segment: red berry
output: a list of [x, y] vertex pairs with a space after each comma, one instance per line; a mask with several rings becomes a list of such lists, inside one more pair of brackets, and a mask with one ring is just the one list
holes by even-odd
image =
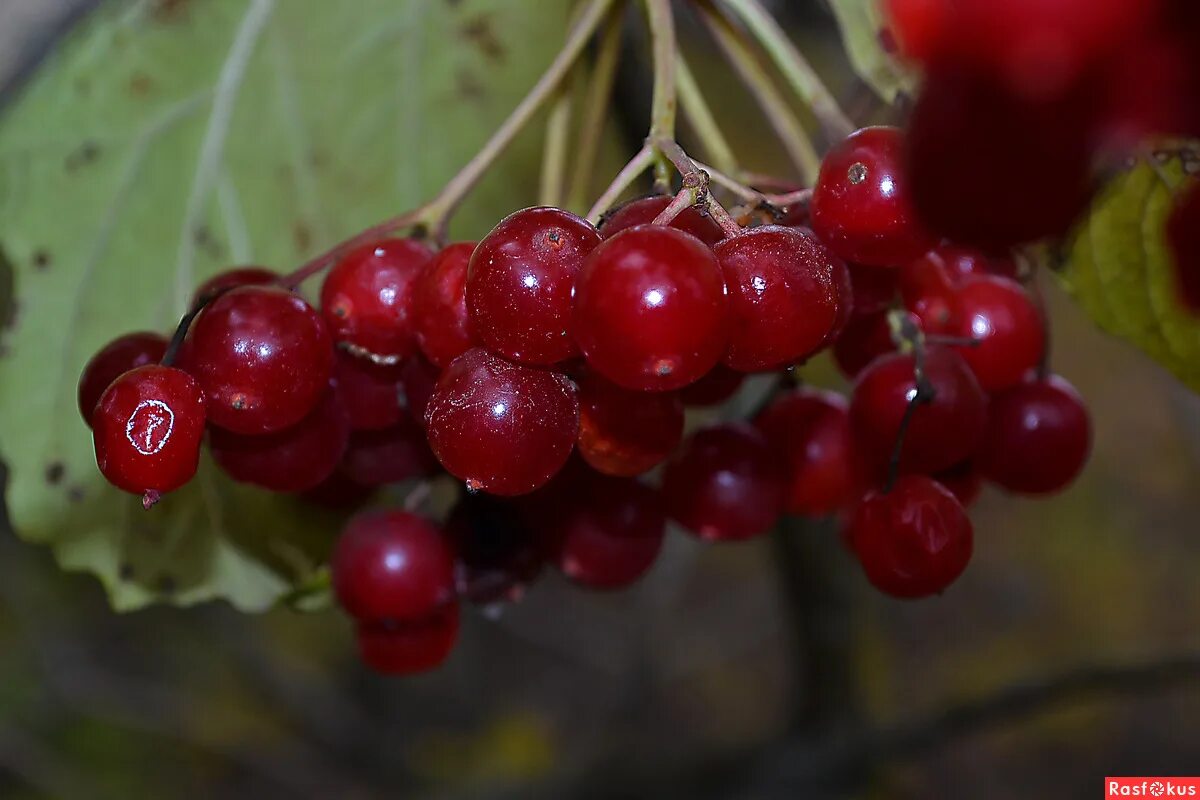
[[852, 290], [852, 313], [857, 316], [874, 314], [889, 310], [896, 299], [898, 287], [898, 275], [896, 269], [873, 267], [856, 264], [849, 264], [849, 277]]
[[[909, 123], [907, 165], [913, 203], [924, 226], [959, 243], [997, 250], [1065, 232], [1088, 204], [1091, 187], [1090, 169], [1096, 100], [1086, 85], [1059, 99], [1039, 102], [1017, 97], [978, 74], [949, 63], [930, 69]], [[1040, 134], [1032, 138], [1027, 132], [1037, 130]]]
[[243, 435], [213, 427], [210, 433], [209, 445], [215, 461], [235, 480], [279, 492], [301, 492], [315, 488], [331, 476], [345, 452], [350, 433], [349, 418], [334, 391], [330, 389], [314, 410], [298, 423], [284, 430], [264, 435]]
[[219, 273], [200, 284], [193, 294], [191, 303], [194, 306], [204, 299], [214, 299], [221, 293], [227, 290], [243, 286], [271, 284], [281, 277], [272, 270], [263, 267], [247, 266], [227, 270]]
[[921, 598], [942, 592], [963, 572], [971, 557], [973, 545], [973, 528], [961, 504], [947, 489], [927, 476], [902, 476], [889, 492], [872, 491], [861, 500], [850, 523], [848, 537], [868, 579], [876, 588], [894, 597], [906, 599]]
[[506, 496], [528, 493], [545, 484], [567, 461], [579, 432], [579, 402], [574, 384], [563, 374], [512, 364], [478, 347], [455, 359], [441, 377], [427, 407], [425, 417], [431, 448], [447, 471], [466, 482], [468, 488]]
[[359, 621], [356, 632], [360, 656], [365, 664], [376, 672], [389, 675], [409, 675], [430, 671], [442, 665], [448, 657], [457, 641], [460, 624], [459, 604], [455, 602], [443, 606], [420, 619], [400, 621]]
[[764, 533], [776, 523], [783, 511], [786, 478], [782, 467], [767, 441], [758, 430], [743, 424], [729, 424], [698, 431], [686, 440], [683, 446], [668, 463], [663, 475], [662, 492], [670, 516], [698, 537], [708, 540], [742, 540]]
[[419, 346], [426, 357], [438, 367], [444, 367], [456, 357], [477, 344], [467, 309], [466, 292], [468, 265], [475, 248], [475, 243], [466, 242], [448, 245], [425, 265], [414, 283], [411, 314]]
[[1010, 255], [993, 255], [979, 249], [946, 242], [942, 242], [913, 263], [926, 262], [931, 263], [942, 268], [952, 283], [957, 283], [968, 277], [979, 275], [994, 275], [1015, 280], [1018, 278], [1018, 266]]
[[1173, 258], [1174, 272], [1182, 304], [1193, 313], [1200, 314], [1200, 183], [1194, 183], [1178, 196], [1167, 222], [1166, 235], [1168, 246]]
[[723, 273], [729, 296], [730, 338], [724, 362], [734, 369], [748, 372], [779, 368], [802, 360], [822, 347], [838, 316], [840, 278], [835, 274], [846, 270], [845, 264], [835, 257], [811, 234], [801, 229], [778, 226], [762, 226], [721, 242], [714, 249]]
[[[919, 404], [913, 413], [903, 444], [900, 466], [903, 472], [934, 473], [965, 460], [973, 454], [983, 434], [986, 420], [986, 398], [970, 369], [957, 353], [943, 348], [930, 347], [925, 357], [925, 375], [934, 392], [933, 401]], [[910, 400], [916, 393], [913, 356], [899, 353], [880, 356], [858, 376], [852, 397], [850, 413], [857, 441], [878, 467], [885, 467], [897, 440]]]
[[504, 601], [515, 602], [523, 596], [527, 588], [540, 574], [544, 559], [533, 534], [516, 507], [511, 503], [483, 494], [467, 493], [460, 497], [447, 519], [446, 529], [457, 559], [456, 573], [459, 594], [473, 603], [483, 605]]
[[903, 136], [899, 129], [888, 127], [872, 127], [859, 130], [829, 151], [824, 158], [813, 194], [811, 207], [814, 230], [836, 254], [845, 260], [873, 266], [892, 267], [908, 262], [928, 250], [932, 242], [920, 224], [911, 206], [909, 180], [903, 164]]
[[411, 309], [413, 284], [420, 271], [432, 257], [432, 253], [424, 244], [412, 239], [386, 239], [353, 250], [343, 256], [328, 274], [321, 289], [321, 308], [333, 336], [360, 352], [391, 361], [411, 355], [417, 349]]
[[884, 0], [883, 9], [891, 31], [900, 51], [904, 56], [921, 61], [928, 59], [943, 48], [951, 15], [951, 7], [946, 0]]
[[1079, 475], [1090, 453], [1091, 427], [1088, 413], [1082, 399], [1071, 385], [1061, 377], [1052, 376], [1043, 380], [1031, 381], [992, 396], [987, 430], [981, 450], [979, 465], [985, 477], [1009, 491], [1027, 494], [1047, 494], [1062, 490]]
[[368, 501], [375, 492], [375, 488], [356, 483], [339, 470], [335, 470], [326, 480], [311, 489], [301, 493], [300, 498], [312, 504], [323, 508], [340, 511], [356, 509]]
[[956, 298], [956, 327], [952, 332], [960, 337], [974, 339], [978, 345], [957, 348], [972, 369], [985, 392], [994, 392], [1011, 387], [1021, 382], [1026, 374], [1040, 362], [1044, 353], [1045, 339], [1041, 314], [1020, 285], [1008, 279], [988, 276], [979, 276], [967, 280], [959, 287]]
[[501, 221], [479, 244], [471, 257], [467, 285], [467, 304], [476, 334], [487, 348], [519, 363], [548, 366], [579, 354], [571, 332], [571, 303], [577, 277], [586, 257], [600, 241], [599, 233], [585, 220], [559, 208], [537, 207], [520, 210]]
[[579, 381], [580, 425], [578, 446], [581, 457], [597, 471], [608, 475], [632, 477], [648, 471], [666, 459], [682, 439], [684, 420], [683, 406], [677, 394], [669, 392], [655, 393], [641, 393], [624, 389], [595, 374], [588, 373]]
[[666, 518], [658, 492], [634, 480], [602, 476], [585, 469], [571, 469], [528, 502], [540, 503], [527, 512], [551, 562], [565, 575], [576, 583], [595, 589], [614, 589], [630, 585], [644, 575], [656, 561], [665, 535]]
[[693, 407], [707, 407], [720, 405], [735, 395], [745, 381], [746, 374], [732, 369], [722, 364], [718, 364], [704, 376], [680, 390], [679, 395], [685, 405]]
[[166, 352], [168, 345], [167, 337], [151, 332], [136, 332], [119, 337], [106, 345], [90, 359], [83, 369], [78, 388], [78, 400], [81, 416], [90, 427], [92, 414], [105, 389], [119, 376], [137, 367], [158, 363]]
[[626, 229], [596, 247], [586, 261], [576, 287], [574, 315], [575, 335], [590, 367], [627, 389], [661, 391], [680, 388], [703, 377], [721, 358], [727, 341], [728, 320], [725, 284], [719, 266], [711, 250], [695, 237], [668, 227], [645, 225]]
[[330, 561], [333, 589], [342, 608], [355, 619], [370, 622], [388, 620], [421, 620], [453, 600], [455, 593], [453, 553], [441, 531], [428, 521], [411, 513], [396, 511], [371, 511], [359, 514], [349, 521], [336, 544]]
[[418, 356], [404, 362], [401, 369], [404, 403], [412, 418], [424, 425], [426, 408], [441, 375], [441, 370], [422, 357]]
[[402, 382], [402, 367], [398, 365], [377, 364], [366, 358], [359, 357], [339, 349], [335, 356], [334, 378], [339, 399], [349, 415], [351, 427], [355, 430], [381, 430], [394, 425], [407, 416], [404, 400], [404, 388]]
[[927, 256], [904, 265], [899, 271], [901, 295], [906, 309], [919, 320], [919, 325], [926, 334], [955, 335], [959, 320], [958, 297], [959, 281], [954, 280], [941, 260]]
[[[673, 198], [667, 195], [657, 195], [631, 200], [607, 212], [599, 227], [600, 235], [606, 239], [625, 229], [653, 222], [655, 218], [665, 210]], [[710, 217], [690, 206], [674, 218], [669, 226], [693, 235], [709, 246], [713, 246], [724, 238], [724, 233], [718, 224]]]
[[384, 430], [359, 431], [352, 433], [340, 468], [350, 479], [362, 485], [375, 487], [433, 475], [437, 472], [438, 464], [430, 449], [422, 427], [406, 415], [396, 424]]
[[952, 493], [964, 508], [970, 507], [978, 498], [982, 490], [983, 482], [983, 477], [975, 461], [965, 461], [946, 470], [942, 470], [932, 477], [939, 483]]
[[333, 358], [332, 344], [320, 315], [299, 296], [281, 289], [259, 285], [232, 289], [213, 302], [193, 323], [185, 353], [181, 353], [180, 366], [195, 376], [207, 396], [209, 421], [235, 433], [258, 434], [281, 430], [299, 422], [315, 407], [329, 384]]
[[810, 517], [824, 517], [835, 513], [855, 499], [859, 480], [847, 401], [840, 394], [812, 389], [798, 389], [775, 399], [754, 421], [787, 469], [786, 511], [792, 514]]
[[192, 377], [181, 370], [154, 364], [138, 367], [123, 374], [108, 386], [95, 408], [92, 419], [95, 453], [99, 469], [110, 483], [128, 492], [146, 495], [150, 504], [157, 493], [169, 492], [186, 484], [196, 472], [205, 424], [205, 401], [200, 388]]
[[833, 349], [834, 358], [840, 370], [845, 377], [852, 379], [877, 357], [896, 350], [892, 336], [891, 325], [885, 312], [853, 318], [834, 344]]

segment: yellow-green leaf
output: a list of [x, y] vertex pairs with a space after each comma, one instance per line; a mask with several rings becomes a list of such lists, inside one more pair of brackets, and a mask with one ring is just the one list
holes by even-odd
[[845, 49], [855, 71], [881, 98], [890, 103], [895, 102], [900, 94], [912, 95], [917, 82], [915, 75], [884, 49], [881, 36], [884, 25], [883, 17], [878, 0], [828, 0], [837, 19]]

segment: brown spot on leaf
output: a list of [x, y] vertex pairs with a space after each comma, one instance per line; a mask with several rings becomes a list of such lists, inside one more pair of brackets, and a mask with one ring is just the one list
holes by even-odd
[[161, 574], [157, 580], [157, 585], [160, 592], [164, 594], [171, 594], [175, 592], [177, 587], [177, 581], [173, 576], [166, 574]]
[[72, 486], [68, 491], [68, 500], [74, 503], [80, 503], [85, 499], [86, 495], [85, 490], [80, 486]]
[[150, 76], [143, 72], [138, 71], [134, 73], [130, 78], [129, 83], [129, 90], [132, 95], [139, 97], [143, 97], [149, 94], [154, 88], [154, 81]]
[[124, 581], [131, 581], [134, 577], [135, 572], [133, 566], [127, 562], [123, 562], [119, 565], [118, 572], [119, 578]]
[[298, 252], [303, 253], [308, 252], [312, 242], [312, 231], [308, 224], [303, 220], [299, 220], [294, 223], [292, 231], [294, 243]]
[[210, 228], [205, 225], [201, 225], [194, 230], [193, 235], [193, 240], [197, 248], [214, 260], [221, 261], [224, 257], [224, 248], [221, 243], [217, 239]]
[[64, 476], [65, 472], [65, 465], [61, 462], [53, 462], [47, 466], [45, 473], [45, 479], [48, 484], [53, 485], [60, 483]]
[[322, 169], [328, 166], [330, 162], [330, 159], [328, 153], [322, 150], [313, 150], [309, 156], [309, 162], [312, 167], [316, 169]]
[[65, 160], [65, 167], [68, 172], [74, 172], [83, 167], [93, 163], [99, 158], [101, 151], [99, 146], [95, 141], [87, 140], [67, 156]]
[[187, 9], [190, 4], [190, 0], [153, 0], [151, 11], [151, 16], [155, 21], [165, 23], [174, 22], [185, 15]]
[[505, 49], [495, 31], [492, 15], [488, 14], [482, 14], [464, 22], [460, 29], [460, 35], [471, 45], [479, 49], [486, 59], [495, 63], [503, 62], [507, 54]]
[[52, 262], [52, 258], [50, 253], [44, 249], [40, 249], [35, 251], [32, 257], [32, 262], [35, 269], [41, 271], [48, 269]]
[[15, 299], [15, 271], [11, 261], [2, 247], [0, 247], [0, 329], [8, 330], [15, 323], [17, 314], [17, 305]]

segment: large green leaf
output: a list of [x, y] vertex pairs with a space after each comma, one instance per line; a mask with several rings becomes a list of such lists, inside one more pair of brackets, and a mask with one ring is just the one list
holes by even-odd
[[878, 0], [828, 0], [837, 19], [846, 51], [854, 70], [881, 98], [890, 103], [895, 102], [900, 94], [912, 95], [916, 84], [916, 76], [883, 48], [884, 19]]
[[1102, 328], [1137, 345], [1194, 389], [1200, 390], [1200, 320], [1186, 311], [1177, 300], [1171, 256], [1165, 242], [1165, 223], [1177, 192], [1191, 180], [1188, 173], [1195, 166], [1187, 148], [1174, 148], [1137, 160], [1131, 167], [1114, 178], [1098, 198], [1086, 220], [1079, 227], [1065, 250], [1059, 276], [1084, 309]]
[[[159, 599], [182, 604], [220, 597], [245, 610], [265, 608], [297, 584], [307, 584], [337, 524], [285, 498], [233, 485], [206, 464], [197, 481], [148, 512], [101, 481], [94, 464], [90, 436], [75, 410], [75, 382], [86, 359], [106, 341], [130, 329], [170, 329], [195, 282], [231, 263], [262, 263], [286, 269], [335, 241], [433, 194], [482, 143], [549, 60], [563, 33], [568, 3], [527, 0], [198, 0], [188, 2], [110, 0], [69, 36], [0, 118], [0, 283], [12, 282], [15, 315], [4, 333], [0, 370], [0, 451], [8, 467], [7, 504], [17, 534], [52, 546], [63, 566], [97, 573], [118, 609], [136, 608]], [[534, 192], [537, 137], [527, 138], [466, 206], [462, 232], [477, 235]]]

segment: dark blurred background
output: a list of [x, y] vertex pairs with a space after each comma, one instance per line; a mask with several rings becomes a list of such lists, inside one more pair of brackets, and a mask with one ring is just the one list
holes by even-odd
[[[449, 665], [433, 675], [401, 680], [377, 678], [359, 665], [349, 627], [337, 613], [242, 616], [219, 604], [188, 610], [158, 609], [122, 616], [112, 613], [96, 580], [58, 572], [47, 552], [0, 533], [0, 797], [627, 798], [1100, 798], [1103, 776], [1195, 774], [1200, 760], [1200, 401], [1134, 349], [1098, 333], [1063, 294], [1046, 284], [1054, 322], [1054, 365], [1086, 395], [1094, 414], [1095, 450], [1083, 478], [1063, 496], [1034, 502], [987, 491], [975, 509], [976, 555], [966, 575], [942, 599], [901, 604], [869, 589], [827, 525], [797, 523], [771, 538], [745, 545], [706, 547], [675, 533], [651, 575], [631, 591], [590, 594], [549, 575], [518, 605], [493, 614], [472, 613]], [[0, 0], [0, 87], [32, 62], [80, 5], [79, 0]], [[729, 127], [753, 169], [776, 172], [783, 158], [750, 105], [706, 58], [691, 59], [729, 117], [745, 102], [744, 124]], [[834, 76], [842, 73], [830, 16], [816, 3], [777, 3], [791, 28]], [[631, 55], [620, 86], [627, 108], [645, 103], [643, 66]], [[815, 381], [840, 386], [831, 367], [820, 363], [809, 371]], [[848, 81], [838, 90], [853, 99], [862, 93]]]

